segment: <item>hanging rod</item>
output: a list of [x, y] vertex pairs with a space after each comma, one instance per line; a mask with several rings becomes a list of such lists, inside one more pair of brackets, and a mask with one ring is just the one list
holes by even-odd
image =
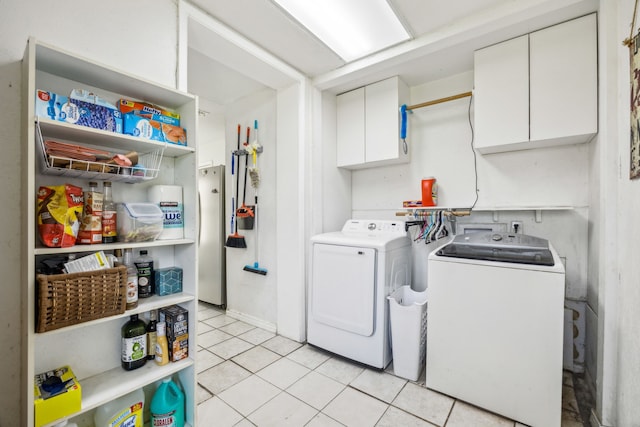
[[470, 91], [434, 100], [406, 107], [406, 110], [412, 110], [429, 106], [442, 103], [447, 102], [458, 99], [472, 96], [472, 92]]

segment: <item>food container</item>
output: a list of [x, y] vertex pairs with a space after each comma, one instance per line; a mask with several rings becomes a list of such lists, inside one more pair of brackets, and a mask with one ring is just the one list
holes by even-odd
[[154, 281], [156, 288], [156, 294], [160, 296], [170, 295], [170, 294], [182, 292], [182, 284], [183, 270], [179, 267], [169, 267], [167, 268], [162, 268], [154, 270]]
[[152, 203], [123, 203], [118, 205], [118, 215], [117, 219], [118, 227], [118, 240], [121, 242], [142, 242], [155, 240], [163, 230], [163, 213], [157, 205]]

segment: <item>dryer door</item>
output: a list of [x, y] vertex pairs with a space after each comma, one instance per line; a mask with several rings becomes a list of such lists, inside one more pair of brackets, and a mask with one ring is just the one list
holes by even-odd
[[350, 332], [365, 336], [371, 336], [375, 330], [374, 311], [375, 307], [376, 259], [376, 250], [372, 248], [365, 248], [341, 246], [324, 244], [315, 244], [313, 248], [311, 290], [311, 304], [310, 311], [315, 321]]

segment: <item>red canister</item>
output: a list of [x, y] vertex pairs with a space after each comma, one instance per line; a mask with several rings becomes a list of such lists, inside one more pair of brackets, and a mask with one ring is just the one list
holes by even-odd
[[429, 178], [422, 179], [421, 183], [422, 189], [422, 207], [437, 206], [437, 186], [436, 179], [432, 177], [427, 177]]

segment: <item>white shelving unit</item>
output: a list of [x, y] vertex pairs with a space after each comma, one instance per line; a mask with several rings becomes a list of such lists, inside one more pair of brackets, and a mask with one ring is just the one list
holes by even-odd
[[[128, 74], [64, 51], [30, 38], [23, 59], [23, 98], [22, 207], [22, 311], [23, 315], [22, 418], [26, 426], [35, 426], [33, 385], [35, 374], [67, 365], [74, 371], [82, 387], [82, 411], [68, 417], [82, 426], [91, 425], [92, 411], [106, 402], [137, 389], [145, 389], [148, 404], [157, 382], [168, 376], [176, 379], [185, 392], [187, 425], [195, 425], [196, 400], [195, 343], [197, 316], [197, 240], [198, 236], [196, 126], [198, 106], [196, 97]], [[104, 174], [94, 175], [89, 171], [78, 174], [51, 173], [41, 166], [36, 138], [38, 126], [44, 138], [101, 148], [118, 153], [136, 151], [141, 155], [157, 152], [162, 153], [158, 174], [150, 179], [112, 179], [115, 202], [145, 201], [149, 186], [157, 184], [181, 185], [183, 189], [184, 219], [184, 238], [176, 240], [158, 240], [150, 242], [79, 245], [68, 248], [48, 248], [39, 243], [36, 215], [36, 197], [38, 186], [68, 183], [86, 188], [89, 180], [101, 181], [110, 176]], [[183, 268], [183, 292], [169, 296], [140, 299], [138, 307], [123, 314], [95, 320], [44, 333], [35, 333], [36, 305], [36, 269], [42, 259], [57, 255], [111, 251], [118, 248], [147, 249], [154, 259], [156, 268], [175, 266]], [[38, 88], [65, 95], [75, 88], [90, 90], [113, 103], [121, 98], [150, 102], [177, 112], [181, 117], [181, 126], [187, 129], [187, 146], [173, 145], [51, 120], [35, 116], [35, 93]], [[120, 329], [131, 314], [142, 314], [176, 303], [189, 310], [189, 358], [160, 367], [151, 361], [141, 368], [126, 372], [120, 365]]]

